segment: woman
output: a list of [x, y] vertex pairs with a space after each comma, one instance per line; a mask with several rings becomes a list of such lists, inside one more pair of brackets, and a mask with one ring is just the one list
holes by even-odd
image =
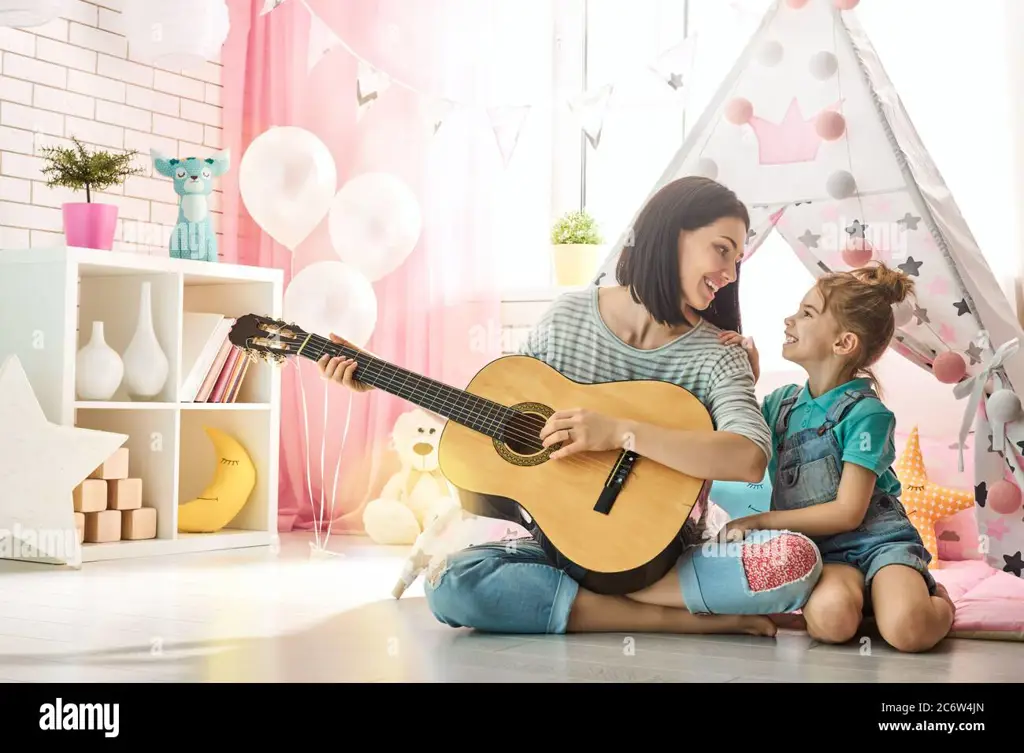
[[[771, 453], [770, 434], [755, 397], [753, 374], [744, 349], [720, 341], [721, 331], [740, 331], [738, 287], [739, 264], [750, 223], [748, 212], [732, 191], [712, 180], [687, 176], [666, 185], [651, 198], [636, 219], [633, 246], [624, 249], [616, 269], [617, 286], [589, 288], [564, 294], [555, 302], [529, 336], [521, 352], [541, 360], [571, 379], [583, 383], [647, 379], [667, 380], [688, 390], [709, 409], [716, 431], [675, 431], [565, 407], [552, 415], [541, 432], [545, 446], [562, 444], [550, 457], [554, 463], [582, 452], [624, 448], [698, 478], [755, 482], [762, 480]], [[469, 547], [435, 563], [427, 573], [426, 596], [436, 619], [447, 624], [504, 633], [638, 632], [775, 634], [776, 626], [766, 615], [794, 611], [803, 605], [822, 570], [817, 550], [805, 535], [768, 531], [763, 543], [729, 547], [700, 546], [699, 536], [687, 536], [687, 548], [674, 569], [657, 584], [628, 596], [601, 595], [588, 591], [548, 558], [537, 538]], [[363, 392], [368, 386], [353, 381], [354, 361], [325, 357], [319, 364], [324, 377]]]

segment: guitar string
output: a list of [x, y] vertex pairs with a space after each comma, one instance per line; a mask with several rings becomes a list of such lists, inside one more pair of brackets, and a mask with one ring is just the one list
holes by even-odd
[[[504, 439], [509, 437], [521, 440], [537, 452], [544, 449], [539, 438], [539, 431], [545, 423], [536, 424], [533, 416], [514, 411], [505, 406], [469, 393], [461, 392], [468, 398], [488, 403], [492, 406], [489, 410], [496, 408], [508, 415], [502, 420], [490, 417], [476, 409], [458, 404], [458, 398], [450, 399], [440, 395], [445, 392], [455, 392], [454, 388], [390, 364], [367, 353], [352, 349], [356, 362], [361, 355], [369, 361], [364, 372], [372, 379], [385, 374], [385, 367], [390, 366], [394, 372], [383, 387], [390, 389], [397, 373], [405, 372], [405, 377], [400, 387], [393, 387], [398, 396], [409, 399], [401, 390], [407, 389], [415, 395], [418, 390], [421, 397], [429, 399], [432, 409], [439, 402], [452, 413], [462, 419], [475, 418], [489, 436], [488, 431], [500, 430]], [[309, 339], [320, 350], [314, 360], [318, 360], [329, 348], [333, 351], [340, 349], [343, 355], [348, 355], [345, 347], [316, 335], [311, 335]], [[613, 466], [594, 459], [569, 456], [566, 460], [575, 465], [585, 465], [609, 472]], [[530, 435], [510, 425], [510, 419], [521, 419], [538, 431], [538, 435]], [[418, 382], [433, 383], [438, 389], [438, 396], [432, 396], [418, 384], [414, 386], [408, 384], [409, 377], [415, 377]], [[371, 370], [374, 365], [378, 366], [379, 375], [374, 375]]]
[[[364, 356], [368, 362], [364, 371], [372, 379], [386, 374], [385, 367], [390, 366], [395, 371], [381, 388], [386, 392], [393, 388], [398, 396], [411, 399], [401, 391], [406, 390], [419, 397], [429, 399], [432, 409], [444, 408], [456, 418], [466, 419], [475, 418], [480, 426], [488, 430], [501, 432], [503, 438], [520, 439], [536, 452], [544, 449], [539, 438], [539, 430], [543, 428], [544, 422], [536, 423], [537, 419], [533, 416], [521, 413], [471, 393], [461, 393], [469, 398], [492, 404], [488, 410], [495, 408], [508, 414], [507, 418], [501, 420], [487, 416], [478, 409], [457, 404], [458, 398], [443, 397], [441, 393], [455, 391], [451, 387], [392, 365], [365, 353], [353, 351], [359, 356]], [[584, 465], [610, 472], [612, 465], [589, 458], [570, 456], [566, 459], [574, 465]], [[510, 422], [514, 419], [522, 419], [538, 431], [538, 435], [531, 435], [519, 430]], [[429, 386], [426, 390], [419, 384], [414, 386], [407, 383], [412, 376], [418, 382], [433, 383], [438, 389], [438, 395], [429, 395]], [[317, 357], [317, 361], [329, 347], [333, 351], [337, 345], [326, 340]], [[393, 383], [397, 373], [406, 372], [402, 384], [396, 388]], [[369, 370], [376, 365], [380, 374], [375, 375]], [[484, 430], [488, 436], [493, 436]]]
[[[432, 409], [438, 408], [437, 403], [460, 419], [475, 419], [478, 424], [488, 430], [481, 432], [493, 437], [490, 432], [500, 433], [502, 438], [518, 439], [536, 452], [544, 449], [539, 438], [539, 431], [545, 424], [532, 415], [520, 413], [500, 404], [470, 393], [461, 392], [468, 398], [490, 404], [486, 411], [497, 409], [494, 417], [468, 406], [459, 405], [458, 398], [443, 397], [444, 393], [454, 392], [455, 388], [393, 365], [370, 354], [343, 346], [316, 335], [311, 335], [308, 343], [318, 350], [316, 361], [329, 350], [334, 351], [340, 350], [342, 355], [347, 356], [350, 350], [358, 364], [360, 356], [368, 361], [365, 372], [371, 380], [384, 375], [389, 365], [393, 371], [383, 391], [389, 391], [393, 388], [398, 396], [407, 399], [411, 397], [402, 394], [402, 390], [408, 390], [413, 394], [430, 400]], [[571, 455], [561, 460], [575, 466], [592, 468], [610, 472], [615, 464], [577, 455]], [[538, 435], [530, 435], [511, 424], [511, 419], [518, 419], [538, 431]], [[438, 389], [438, 396], [431, 395], [421, 386], [422, 381]], [[395, 387], [393, 383], [397, 375], [405, 372], [401, 386]], [[417, 386], [408, 384], [410, 377], [416, 378]], [[375, 375], [370, 369], [376, 365], [379, 373]], [[506, 414], [502, 419], [497, 417], [502, 413]]]
[[[369, 372], [370, 367], [379, 364], [379, 371], [382, 376], [385, 372], [385, 367], [389, 366], [398, 373], [405, 372], [405, 376], [400, 387], [394, 387], [395, 374], [391, 375], [385, 387], [394, 388], [399, 396], [408, 399], [400, 390], [407, 389], [425, 399], [429, 398], [432, 408], [437, 408], [439, 403], [451, 413], [458, 413], [458, 418], [475, 418], [480, 425], [491, 431], [499, 430], [504, 438], [510, 436], [528, 443], [531, 449], [538, 451], [544, 449], [539, 436], [539, 431], [547, 422], [535, 423], [540, 420], [528, 414], [520, 413], [500, 404], [470, 393], [462, 392], [467, 398], [492, 404], [486, 411], [495, 408], [508, 414], [506, 418], [501, 420], [487, 416], [478, 409], [458, 404], [459, 397], [451, 398], [443, 397], [442, 393], [456, 392], [454, 388], [392, 365], [365, 353], [356, 353], [366, 357], [368, 361], [365, 372], [372, 378], [377, 378]], [[516, 429], [512, 423], [513, 419], [521, 419], [538, 431], [538, 435], [531, 435]], [[439, 394], [435, 396], [429, 395], [429, 385], [426, 390], [420, 385], [408, 385], [409, 377], [414, 377], [418, 383], [424, 381], [437, 387]], [[593, 467], [609, 468], [606, 464], [592, 459], [578, 458], [579, 461], [597, 465]], [[325, 340], [317, 359], [330, 347], [332, 351], [337, 344]]]

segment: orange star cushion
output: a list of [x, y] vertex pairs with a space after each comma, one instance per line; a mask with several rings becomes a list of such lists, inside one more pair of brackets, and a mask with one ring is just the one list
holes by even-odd
[[919, 443], [918, 427], [914, 426], [901, 456], [895, 465], [894, 470], [902, 485], [901, 499], [910, 519], [920, 534], [925, 547], [932, 556], [931, 566], [937, 566], [939, 560], [935, 529], [935, 522], [975, 505], [974, 492], [935, 485], [928, 480]]

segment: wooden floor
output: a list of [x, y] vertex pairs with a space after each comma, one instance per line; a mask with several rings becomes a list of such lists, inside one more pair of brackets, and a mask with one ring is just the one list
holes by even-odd
[[405, 550], [368, 546], [363, 539], [332, 536], [328, 546], [343, 556], [310, 559], [309, 534], [284, 535], [280, 555], [264, 549], [91, 563], [79, 571], [7, 561], [0, 564], [0, 679], [9, 682], [349, 681], [365, 682], [1020, 682], [1024, 676], [1024, 643], [951, 640], [926, 655], [898, 655], [874, 634], [839, 647], [814, 644], [802, 633], [784, 632], [775, 637], [605, 635], [532, 637], [480, 635], [436, 623], [423, 600], [421, 580], [398, 602], [389, 595]]

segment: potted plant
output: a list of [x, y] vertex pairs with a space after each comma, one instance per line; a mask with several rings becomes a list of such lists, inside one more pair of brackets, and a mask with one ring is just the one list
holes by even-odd
[[600, 245], [603, 241], [595, 219], [584, 210], [567, 212], [554, 223], [551, 234], [553, 249], [556, 284], [560, 286], [576, 286], [586, 284], [592, 276], [599, 262], [598, 253]]
[[104, 151], [91, 152], [73, 135], [74, 148], [62, 146], [45, 147], [40, 150], [47, 163], [42, 172], [47, 178], [47, 187], [61, 186], [77, 190], [85, 189], [85, 202], [69, 202], [63, 204], [63, 222], [66, 242], [68, 246], [112, 250], [119, 207], [92, 201], [92, 191], [101, 191], [114, 185], [120, 185], [127, 177], [144, 173], [144, 168], [132, 164], [137, 151], [115, 154]]

